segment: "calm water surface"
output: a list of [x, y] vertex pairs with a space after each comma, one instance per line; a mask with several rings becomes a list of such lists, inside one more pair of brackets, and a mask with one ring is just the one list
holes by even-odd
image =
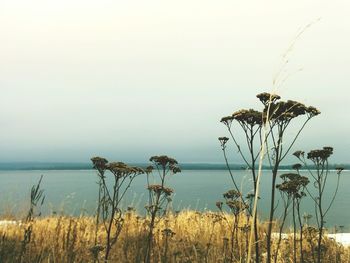
[[[37, 182], [42, 174], [44, 175], [42, 187], [45, 191], [46, 200], [42, 209], [44, 214], [61, 213], [72, 215], [78, 215], [82, 213], [93, 214], [96, 208], [97, 188], [97, 179], [96, 172], [92, 170], [61, 170], [57, 171], [47, 170], [39, 171], [0, 171], [0, 214], [23, 214], [27, 209], [31, 186]], [[173, 199], [173, 210], [189, 209], [218, 211], [214, 203], [222, 199], [222, 193], [233, 188], [228, 172], [223, 170], [185, 170], [181, 173], [171, 176], [167, 185], [175, 189], [175, 195]], [[326, 221], [327, 227], [344, 226], [346, 230], [350, 231], [350, 209], [348, 203], [350, 199], [350, 171], [343, 171], [338, 194], [332, 208], [327, 215]], [[133, 206], [141, 213], [145, 211], [144, 207], [147, 201], [146, 182], [145, 176], [140, 175], [134, 182], [123, 204], [124, 207]], [[260, 216], [266, 218], [269, 209], [271, 176], [270, 172], [264, 170], [261, 182], [261, 199], [259, 205]], [[249, 171], [234, 171], [235, 177], [245, 193], [252, 189]], [[336, 184], [336, 175], [333, 171], [329, 176], [325, 196], [329, 201]], [[303, 213], [314, 214], [314, 204], [308, 196], [302, 203]]]

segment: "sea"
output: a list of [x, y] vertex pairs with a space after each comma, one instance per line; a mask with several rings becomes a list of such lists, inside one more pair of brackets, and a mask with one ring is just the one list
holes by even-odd
[[[42, 174], [43, 176], [41, 187], [45, 196], [45, 200], [42, 206], [38, 207], [37, 213], [41, 213], [41, 216], [50, 215], [66, 215], [70, 216], [93, 215], [96, 211], [98, 192], [98, 177], [95, 171], [91, 169], [73, 170], [34, 169], [8, 170], [0, 170], [0, 216], [24, 216], [29, 207], [31, 187], [37, 183]], [[218, 211], [216, 201], [224, 201], [223, 193], [234, 188], [228, 170], [202, 169], [185, 169], [180, 173], [168, 176], [166, 185], [174, 189], [174, 194], [172, 199], [171, 208], [175, 212], [187, 209], [199, 211]], [[326, 227], [333, 231], [350, 232], [350, 171], [346, 170], [341, 173], [339, 188], [333, 204], [325, 217]], [[145, 206], [148, 200], [146, 175], [140, 175], [135, 178], [122, 203], [122, 209], [132, 208], [142, 215], [146, 213]], [[258, 207], [259, 218], [263, 220], [268, 217], [271, 194], [271, 171], [263, 170], [260, 185], [260, 197]], [[246, 170], [234, 170], [233, 175], [244, 196], [252, 191], [253, 185], [250, 172]], [[328, 177], [323, 201], [325, 209], [330, 204], [337, 184], [337, 175], [336, 171], [331, 171]], [[307, 196], [302, 200], [301, 207], [302, 214], [312, 216], [306, 223], [315, 225], [315, 205], [311, 198]], [[277, 204], [276, 214], [278, 218], [281, 213], [283, 202], [277, 190], [276, 194]], [[156, 172], [151, 178], [151, 182], [157, 182], [157, 176]], [[305, 171], [301, 171], [301, 174], [309, 177], [311, 182], [312, 177]], [[310, 192], [314, 192], [314, 184], [309, 184]], [[281, 170], [280, 174], [292, 172], [288, 170]], [[287, 224], [291, 224], [290, 217]]]

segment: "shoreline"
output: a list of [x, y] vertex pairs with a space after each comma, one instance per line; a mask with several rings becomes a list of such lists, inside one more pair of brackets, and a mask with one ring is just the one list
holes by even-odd
[[[76, 170], [93, 170], [92, 164], [88, 162], [71, 162], [73, 163], [65, 162], [0, 162], [0, 171], [34, 171], [61, 170], [65, 171]], [[182, 170], [227, 170], [227, 165], [224, 163], [200, 163], [182, 162], [180, 166]], [[329, 167], [330, 171], [335, 171], [338, 166], [344, 167], [344, 172], [350, 171], [350, 164], [344, 164], [332, 163]], [[229, 165], [231, 170], [239, 171], [248, 170], [244, 164], [230, 163]], [[150, 163], [142, 162], [126, 162], [129, 164], [135, 166], [143, 167], [147, 167]], [[291, 163], [280, 166], [280, 171], [289, 171], [293, 170]], [[266, 165], [263, 165], [262, 170], [265, 171], [270, 171], [270, 167]], [[301, 171], [308, 171], [308, 168], [302, 168]], [[314, 170], [314, 166], [310, 166], [309, 169]]]

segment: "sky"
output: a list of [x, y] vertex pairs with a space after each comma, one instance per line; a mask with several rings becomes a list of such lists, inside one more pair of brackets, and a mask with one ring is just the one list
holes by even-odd
[[[310, 121], [294, 147], [306, 151], [328, 145], [336, 150], [331, 162], [350, 163], [348, 152], [350, 145], [348, 137], [350, 126], [347, 115], [350, 109], [349, 99], [350, 27], [350, 1], [295, 0], [291, 1], [208, 1], [204, 0], [154, 1], [94, 1], [90, 0], [60, 1], [39, 0], [27, 1], [0, 1], [0, 162], [22, 161], [55, 162], [88, 162], [91, 157], [97, 155], [128, 162], [145, 162], [153, 155], [166, 154], [184, 162], [224, 162], [217, 137], [229, 135], [219, 119], [241, 108], [263, 109], [255, 95], [264, 91], [275, 91], [284, 99], [293, 99], [319, 108], [322, 114]], [[233, 148], [229, 148], [231, 161], [238, 163], [242, 162]], [[287, 135], [293, 136], [297, 129], [293, 127]], [[277, 74], [280, 85], [272, 84]]]

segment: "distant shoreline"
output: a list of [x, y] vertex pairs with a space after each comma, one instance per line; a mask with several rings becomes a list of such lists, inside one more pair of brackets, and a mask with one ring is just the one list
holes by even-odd
[[[51, 162], [8, 162], [4, 163], [0, 163], [0, 171], [23, 171], [46, 170], [92, 170], [93, 168], [90, 163], [67, 163], [59, 162], [55, 163]], [[180, 166], [182, 170], [227, 170], [226, 164], [220, 163], [181, 163]], [[350, 164], [329, 164], [330, 170], [334, 170], [338, 167], [342, 167], [346, 170], [350, 170]], [[230, 169], [235, 170], [245, 170], [247, 169], [244, 165], [240, 164], [230, 164]], [[147, 167], [150, 163], [128, 163], [134, 166]], [[279, 170], [293, 170], [291, 165], [281, 165]], [[268, 166], [263, 166], [263, 170], [270, 170]], [[308, 169], [314, 169], [311, 165]], [[302, 170], [307, 170], [305, 169], [299, 169]]]

